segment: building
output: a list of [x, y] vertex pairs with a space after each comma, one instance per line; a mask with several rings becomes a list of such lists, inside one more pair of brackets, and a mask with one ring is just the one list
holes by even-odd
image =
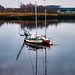
[[48, 8], [52, 9], [57, 10], [57, 13], [75, 13], [75, 8], [63, 8], [59, 5], [48, 5]]
[[61, 6], [59, 5], [48, 5], [48, 8], [57, 9], [57, 8], [61, 8]]
[[58, 8], [57, 12], [60, 13], [75, 13], [75, 8]]

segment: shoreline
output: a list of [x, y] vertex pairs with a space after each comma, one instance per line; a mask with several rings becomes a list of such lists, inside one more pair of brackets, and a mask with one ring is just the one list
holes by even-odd
[[[7, 12], [2, 12], [4, 13], [0, 13], [0, 20], [19, 20], [17, 19], [24, 20], [28, 20], [31, 21], [29, 20], [34, 21], [35, 19], [35, 13], [21, 13]], [[71, 19], [75, 19], [75, 13], [54, 13], [56, 14], [51, 13], [47, 13], [46, 18], [48, 20], [55, 20], [53, 19], [61, 20], [66, 19], [64, 20]], [[44, 13], [37, 13], [37, 20], [44, 20], [45, 16], [44, 17]]]

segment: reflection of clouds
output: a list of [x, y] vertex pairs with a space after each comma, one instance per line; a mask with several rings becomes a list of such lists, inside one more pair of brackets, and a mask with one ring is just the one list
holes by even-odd
[[15, 64], [17, 65], [11, 65], [13, 66], [10, 65], [6, 68], [5, 68], [2, 66], [0, 66], [0, 75], [33, 75], [32, 72], [32, 70], [30, 69], [31, 68], [23, 65], [18, 64], [20, 65]]
[[60, 32], [64, 34], [65, 33], [67, 34], [64, 36], [69, 36], [69, 37], [73, 35], [74, 35], [75, 31], [75, 23], [62, 23], [60, 27], [58, 28], [60, 28]]
[[0, 69], [0, 75], [20, 75], [14, 68], [10, 67], [11, 68], [5, 68], [7, 69], [1, 68]]
[[[48, 70], [49, 68], [49, 74], [54, 75], [74, 75], [75, 73], [75, 49], [74, 51], [75, 47], [75, 45], [73, 48], [71, 44], [70, 46], [64, 45], [66, 46], [60, 46], [60, 48], [56, 48], [56, 50], [54, 50], [53, 54], [54, 52], [53, 56], [51, 56], [53, 49], [52, 50], [50, 53], [49, 58], [49, 63], [48, 66], [49, 64]], [[55, 53], [55, 51], [56, 51], [56, 52]]]
[[[48, 69], [49, 69], [49, 71], [48, 70], [49, 74], [51, 74], [51, 75], [74, 75], [75, 74], [75, 66], [74, 65], [75, 65], [75, 62], [74, 59], [72, 58], [72, 60], [71, 59], [68, 59], [68, 57], [65, 59], [66, 56], [64, 58], [64, 53], [63, 56], [60, 55], [58, 55], [58, 57], [57, 56], [53, 60], [52, 59], [50, 59], [51, 62], [50, 62]], [[68, 60], [67, 59], [68, 59]]]
[[[47, 29], [47, 36], [50, 37], [51, 37], [52, 42], [61, 44], [61, 46], [53, 46], [52, 45], [51, 50], [48, 50], [47, 48], [47, 55], [48, 53], [47, 58], [48, 56], [47, 61], [47, 74], [50, 75], [75, 75], [75, 40], [74, 41], [75, 37], [74, 32], [75, 26], [73, 22], [73, 24], [71, 23], [58, 23], [58, 25], [56, 29], [55, 24], [52, 24], [52, 26], [49, 22], [49, 25]], [[17, 48], [19, 44], [19, 49], [21, 45], [21, 44], [24, 39], [25, 38], [20, 37], [17, 33], [16, 31], [18, 31], [16, 27], [16, 23], [17, 23], [16, 21], [14, 25], [13, 25], [13, 22], [12, 24], [11, 23], [11, 21], [9, 25], [10, 30], [8, 32], [10, 31], [10, 33], [9, 37], [6, 37], [7, 33], [6, 31], [8, 30], [4, 29], [7, 30], [2, 34], [6, 34], [5, 37], [3, 35], [1, 40], [1, 35], [0, 38], [1, 41], [0, 42], [2, 42], [0, 45], [4, 45], [1, 47], [0, 48], [0, 75], [33, 75], [31, 64], [29, 57], [28, 48], [27, 50], [26, 45], [24, 48], [21, 53], [20, 57], [18, 61], [16, 61], [16, 57], [18, 52], [17, 49]], [[38, 74], [40, 75], [44, 75], [44, 59], [45, 55], [44, 51], [46, 50], [42, 50], [40, 51], [39, 49], [38, 54]], [[35, 51], [30, 51], [32, 63], [33, 63], [34, 70], [36, 69], [35, 66], [35, 53], [36, 55]], [[38, 31], [38, 34], [43, 34], [44, 32], [44, 28], [43, 27], [41, 31], [41, 29], [36, 30]], [[41, 23], [39, 26], [40, 29], [40, 27], [41, 24], [42, 24], [43, 26], [44, 22], [41, 22]], [[27, 22], [25, 23], [28, 28], [29, 28], [28, 24]], [[34, 23], [32, 23], [30, 27], [34, 25], [32, 24], [36, 24]], [[13, 30], [11, 35], [11, 30], [12, 28]], [[34, 28], [33, 26], [33, 29], [35, 32]], [[66, 45], [63, 44], [67, 43], [66, 44]], [[22, 25], [21, 22], [20, 24]], [[23, 24], [23, 26], [22, 29], [24, 26]], [[7, 26], [6, 28], [8, 28]], [[19, 41], [18, 39], [19, 37]], [[73, 43], [74, 45], [72, 45]], [[14, 26], [14, 27], [13, 29], [13, 27]], [[60, 42], [61, 41], [63, 42]], [[18, 45], [17, 44], [18, 42]]]

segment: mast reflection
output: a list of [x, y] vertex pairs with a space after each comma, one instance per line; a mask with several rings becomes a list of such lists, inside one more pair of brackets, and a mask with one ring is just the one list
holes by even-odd
[[[33, 75], [38, 75], [38, 50], [42, 49], [43, 51], [44, 49], [45, 55], [44, 60], [45, 58], [44, 62], [45, 60], [44, 64], [45, 63], [44, 67], [45, 71], [44, 70], [45, 74], [46, 75], [47, 75], [47, 56], [46, 58], [47, 52], [46, 53], [47, 50], [46, 49], [51, 47], [53, 45], [45, 44], [35, 44], [29, 43], [24, 41], [20, 49], [20, 50], [17, 55], [16, 60], [16, 62], [19, 58], [22, 51], [24, 47], [24, 46], [28, 48], [28, 50], [31, 50], [36, 52], [36, 59], [35, 64], [36, 62], [35, 68], [36, 66], [35, 70], [35, 74]], [[29, 54], [30, 54], [30, 53], [29, 52]], [[34, 73], [34, 72], [33, 71], [33, 73]]]

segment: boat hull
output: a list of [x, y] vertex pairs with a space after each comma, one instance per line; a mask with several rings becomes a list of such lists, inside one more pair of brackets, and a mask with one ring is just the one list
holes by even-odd
[[48, 44], [50, 43], [50, 40], [43, 40], [43, 43]]
[[43, 42], [43, 40], [33, 40], [25, 39], [25, 42], [37, 44], [42, 44]]

